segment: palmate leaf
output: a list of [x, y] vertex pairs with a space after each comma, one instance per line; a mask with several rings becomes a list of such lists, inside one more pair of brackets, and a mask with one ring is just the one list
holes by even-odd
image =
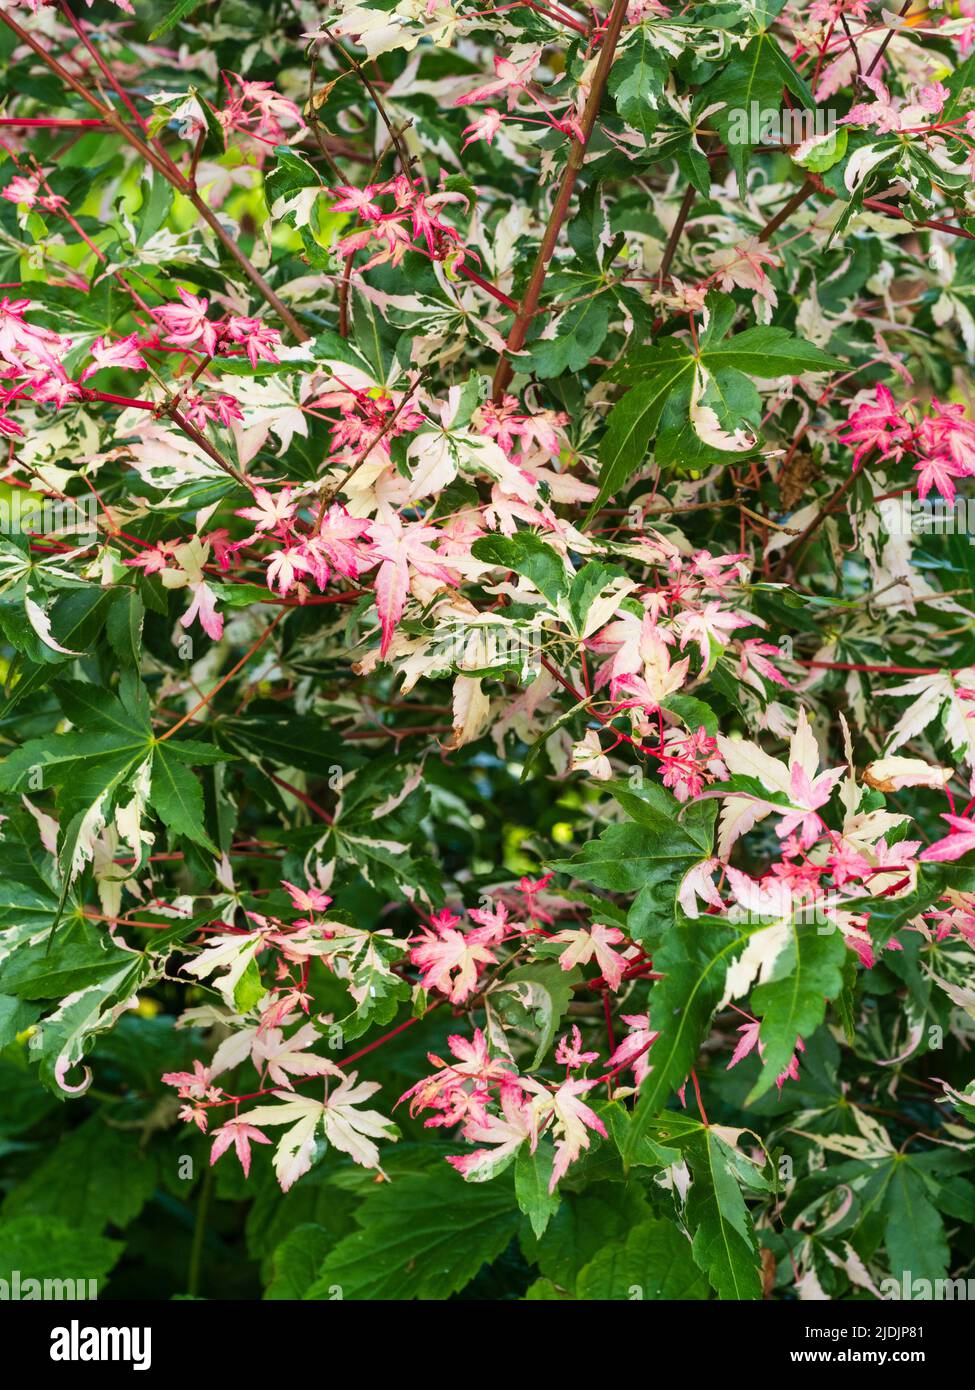
[[432, 859], [412, 853], [408, 844], [398, 839], [384, 837], [384, 825], [377, 821], [368, 831], [335, 827], [319, 842], [318, 851], [324, 861], [330, 852], [348, 865], [353, 866], [370, 885], [395, 897], [411, 897], [415, 894], [433, 906], [442, 902], [443, 892], [442, 880]]
[[[156, 1155], [147, 1153], [137, 1133], [112, 1127], [96, 1114], [66, 1134], [61, 1141], [13, 1192], [4, 1199], [0, 1221], [33, 1214], [69, 1224], [73, 1229], [100, 1232], [109, 1226], [123, 1228], [136, 1218], [154, 1190], [157, 1179]], [[64, 1175], [71, 1173], [71, 1181], [64, 1181]]]
[[277, 708], [270, 709], [264, 704], [254, 703], [245, 714], [223, 717], [218, 721], [217, 734], [223, 745], [254, 762], [267, 762], [280, 767], [291, 767], [317, 776], [328, 777], [336, 767], [341, 772], [348, 772], [363, 760], [337, 736], [324, 727], [319, 719], [292, 714], [284, 714]]
[[671, 353], [659, 361], [658, 368], [636, 383], [608, 414], [606, 431], [600, 446], [599, 492], [590, 509], [589, 517], [594, 516], [606, 503], [609, 498], [618, 494], [630, 476], [640, 468], [646, 457], [650, 441], [657, 429], [664, 406], [672, 391], [682, 379], [689, 378], [694, 360], [681, 353]]
[[[696, 468], [743, 459], [758, 448], [758, 432], [762, 413], [760, 396], [751, 380], [737, 369], [724, 366], [714, 369], [701, 367], [694, 374], [682, 380], [670, 394], [661, 415], [655, 448], [655, 460], [662, 467]], [[741, 446], [733, 449], [717, 447], [701, 435], [706, 421], [730, 438], [741, 438]]]
[[740, 1131], [706, 1124], [687, 1114], [667, 1111], [649, 1120], [648, 1128], [655, 1141], [679, 1149], [691, 1170], [692, 1181], [683, 1212], [692, 1235], [692, 1256], [721, 1299], [750, 1299], [761, 1297], [760, 1259], [754, 1223], [742, 1193], [742, 1186], [757, 1194], [767, 1193], [769, 1185], [759, 1166], [736, 1148]]
[[622, 1244], [631, 1230], [653, 1216], [642, 1188], [633, 1183], [599, 1182], [590, 1185], [581, 1193], [563, 1191], [562, 1203], [541, 1238], [536, 1238], [526, 1223], [520, 1234], [520, 1244], [526, 1260], [537, 1266], [541, 1274], [565, 1291], [573, 1291], [579, 1274], [609, 1243]]
[[885, 1245], [893, 1277], [901, 1279], [908, 1274], [914, 1279], [940, 1280], [947, 1276], [950, 1256], [943, 1220], [931, 1198], [925, 1178], [908, 1160], [892, 1161], [883, 1202], [883, 1212], [885, 1219]]
[[861, 907], [869, 913], [869, 929], [876, 946], [881, 948], [904, 926], [930, 907], [948, 890], [965, 893], [975, 890], [975, 855], [969, 854], [953, 862], [919, 863], [915, 887], [909, 893], [865, 899]]
[[[335, 1023], [346, 1042], [358, 1037], [374, 1024], [386, 1024], [394, 1018], [402, 1002], [409, 998], [411, 991], [410, 984], [390, 968], [406, 953], [405, 944], [381, 933], [356, 930], [348, 936], [333, 936], [325, 958], [331, 966], [338, 969], [352, 996], [353, 1010]], [[332, 1022], [322, 1023], [322, 1029], [327, 1034], [333, 1026]]]
[[796, 1048], [797, 1038], [809, 1036], [824, 1020], [827, 1001], [837, 998], [843, 988], [843, 971], [849, 951], [842, 933], [831, 924], [792, 922], [789, 943], [776, 961], [770, 979], [751, 991], [751, 1008], [762, 1017], [760, 1040], [763, 1051], [763, 1069], [748, 1099], [758, 1099], [786, 1068]]
[[[702, 110], [716, 103], [723, 103], [722, 108], [709, 117], [721, 134], [738, 177], [739, 188], [744, 192], [750, 152], [758, 142], [758, 131], [753, 130], [752, 114], [757, 113], [760, 122], [763, 113], [778, 113], [784, 86], [810, 110], [814, 104], [808, 86], [798, 75], [772, 35], [764, 30], [754, 36], [701, 91], [695, 109]], [[742, 126], [748, 131], [747, 137], [742, 139]]]
[[205, 831], [203, 820], [204, 807], [201, 784], [185, 764], [177, 749], [168, 743], [159, 743], [153, 750], [151, 782], [149, 796], [150, 803], [168, 829], [175, 834], [183, 835], [217, 854], [216, 848]]
[[[740, 1181], [746, 1175], [739, 1155], [709, 1127], [703, 1127], [701, 1133], [685, 1145], [684, 1152], [692, 1173], [692, 1182], [686, 1205], [687, 1219], [693, 1233], [693, 1257], [721, 1299], [758, 1299], [762, 1291], [759, 1251], [753, 1222], [741, 1192]], [[759, 1177], [752, 1185], [764, 1186]]]
[[645, 1221], [630, 1230], [623, 1244], [615, 1242], [605, 1247], [578, 1275], [577, 1297], [587, 1300], [687, 1300], [706, 1299], [709, 1295], [708, 1281], [695, 1262], [690, 1241], [672, 1222], [665, 1220]]
[[673, 1094], [684, 1084], [695, 1062], [724, 986], [727, 969], [748, 938], [706, 916], [693, 920], [681, 917], [665, 936], [662, 945], [654, 954], [654, 963], [664, 977], [651, 988], [649, 1006], [650, 1028], [660, 1034], [652, 1047], [652, 1069], [642, 1085], [623, 1150], [624, 1164], [639, 1161], [641, 1141]]
[[337, 1286], [344, 1300], [419, 1299], [445, 1299], [468, 1284], [484, 1263], [494, 1260], [510, 1242], [521, 1219], [509, 1175], [489, 1183], [467, 1185], [459, 1175], [444, 1165], [429, 1173], [408, 1174], [370, 1194], [356, 1213], [362, 1229], [344, 1238], [326, 1257], [316, 1281], [304, 1297], [328, 1299]]
[[837, 1165], [830, 1173], [834, 1182], [855, 1181], [858, 1190], [859, 1206], [857, 1229], [875, 1247], [881, 1234], [892, 1277], [902, 1284], [907, 1278], [934, 1281], [946, 1277], [950, 1256], [943, 1221], [936, 1203], [941, 1201], [940, 1184], [960, 1162], [966, 1169], [970, 1166], [967, 1156], [947, 1151], [924, 1154], [892, 1153], [868, 1164], [858, 1160]]
[[552, 337], [538, 337], [518, 359], [526, 369], [544, 379], [557, 376], [566, 371], [582, 371], [599, 351], [608, 331], [612, 298], [608, 292], [600, 290], [599, 281], [581, 278], [573, 296], [580, 301], [570, 305], [551, 325]]
[[39, 1064], [41, 1080], [62, 1099], [68, 1086], [76, 1091], [86, 1089], [91, 1080], [91, 1072], [83, 1065], [83, 1059], [94, 1043], [97, 1034], [113, 1026], [139, 989], [145, 988], [161, 976], [164, 962], [138, 953], [126, 955], [126, 962], [88, 988], [68, 997], [53, 1013], [42, 1019], [29, 1040], [29, 1057]]
[[683, 808], [668, 791], [650, 782], [640, 792], [615, 782], [608, 788], [633, 819], [627, 823], [610, 826], [569, 860], [554, 861], [550, 866], [603, 888], [636, 895], [628, 916], [628, 931], [634, 940], [654, 943], [673, 921], [677, 890], [688, 869], [710, 853], [716, 809], [711, 801], [698, 802]]
[[[87, 1230], [78, 1230], [66, 1222], [31, 1213], [0, 1221], [0, 1278], [10, 1287], [15, 1271], [19, 1274], [22, 1290], [27, 1279], [58, 1281], [63, 1296], [67, 1295], [66, 1279], [103, 1281], [124, 1252], [124, 1244]], [[87, 1297], [87, 1287], [80, 1289], [75, 1286], [76, 1297]]]
[[660, 431], [659, 463], [702, 461], [723, 462], [738, 456], [706, 445], [698, 436], [691, 423], [690, 408], [695, 372], [702, 367], [708, 376], [702, 403], [713, 408], [723, 429], [729, 433], [738, 428], [754, 429], [761, 412], [756, 413], [757, 394], [750, 377], [767, 378], [841, 369], [845, 363], [782, 328], [759, 326], [725, 337], [733, 317], [733, 309], [721, 295], [709, 301], [713, 319], [696, 355], [683, 343], [667, 341], [634, 350], [612, 369], [608, 378], [630, 388], [610, 412], [600, 450], [599, 494], [588, 515], [592, 516], [644, 464], [651, 439]]
[[276, 1248], [272, 1257], [270, 1281], [263, 1297], [268, 1300], [294, 1300], [303, 1298], [308, 1290], [316, 1281], [319, 1270], [328, 1251], [334, 1243], [334, 1236], [323, 1226], [308, 1221], [296, 1226]]
[[55, 945], [49, 949], [43, 940], [21, 945], [0, 963], [0, 989], [23, 999], [54, 999], [76, 993], [115, 975], [134, 962], [131, 953], [118, 949], [96, 925], [84, 918], [68, 918]]
[[[965, 1177], [958, 1185], [958, 1174], [970, 1172], [970, 1154], [941, 1148], [926, 1152], [897, 1152], [892, 1149], [880, 1158], [858, 1158], [832, 1166], [820, 1177], [818, 1187], [852, 1184], [857, 1195], [856, 1220], [852, 1233], [867, 1251], [880, 1253], [881, 1241], [897, 1291], [892, 1295], [899, 1298], [908, 1278], [935, 1282], [946, 1277], [951, 1257], [942, 1212], [967, 1222], [973, 1215], [971, 1184]], [[798, 1198], [806, 1201], [818, 1188], [813, 1182]], [[932, 1297], [931, 1288], [914, 1291], [914, 1297]], [[881, 1280], [881, 1292], [887, 1293]]]
[[[123, 669], [118, 696], [92, 683], [60, 679], [51, 685], [64, 712], [75, 728], [67, 732], [42, 736], [21, 744], [0, 766], [0, 792], [31, 793], [54, 788], [61, 827], [58, 852], [60, 891], [53, 926], [60, 920], [71, 887], [92, 854], [92, 843], [119, 804], [125, 805], [142, 774], [151, 772], [148, 801], [169, 830], [217, 853], [204, 828], [202, 790], [189, 765], [220, 762], [230, 756], [214, 746], [195, 739], [156, 739], [150, 720], [148, 693], [133, 669]], [[122, 648], [134, 638], [141, 611], [133, 604], [127, 611], [115, 635]]]

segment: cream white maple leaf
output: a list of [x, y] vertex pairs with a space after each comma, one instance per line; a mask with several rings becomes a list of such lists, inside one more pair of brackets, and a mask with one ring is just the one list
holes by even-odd
[[678, 890], [677, 899], [686, 916], [696, 919], [699, 914], [697, 905], [698, 899], [720, 910], [724, 908], [724, 902], [713, 881], [713, 875], [720, 866], [720, 860], [716, 858], [709, 858], [692, 867], [685, 875]]
[[452, 714], [453, 726], [451, 735], [444, 743], [445, 749], [454, 750], [478, 738], [488, 726], [490, 713], [490, 698], [484, 693], [480, 678], [457, 675], [454, 681], [452, 700]]
[[613, 770], [609, 758], [603, 753], [598, 731], [589, 728], [580, 741], [574, 744], [571, 751], [571, 770], [584, 772], [598, 780], [604, 781], [612, 778]]
[[539, 1119], [551, 1118], [551, 1126], [555, 1144], [555, 1156], [548, 1191], [552, 1192], [568, 1168], [590, 1144], [590, 1130], [606, 1138], [607, 1131], [598, 1115], [581, 1099], [581, 1095], [593, 1086], [593, 1080], [582, 1078], [564, 1082], [555, 1093], [537, 1097], [533, 1107]]
[[967, 668], [952, 675], [947, 671], [918, 676], [899, 685], [882, 690], [876, 694], [910, 698], [910, 703], [892, 731], [885, 749], [885, 755], [891, 754], [914, 738], [946, 708], [944, 727], [948, 745], [975, 770], [975, 719], [970, 717], [975, 711], [975, 703], [965, 697], [975, 685], [975, 669]]
[[380, 1084], [375, 1082], [357, 1082], [357, 1073], [351, 1072], [342, 1080], [339, 1086], [331, 1091], [323, 1107], [323, 1127], [327, 1139], [333, 1146], [350, 1155], [356, 1163], [368, 1168], [378, 1168], [380, 1156], [378, 1148], [372, 1139], [385, 1139], [395, 1142], [400, 1136], [396, 1125], [378, 1111], [357, 1109], [361, 1104], [380, 1090]]
[[339, 1068], [325, 1057], [305, 1050], [322, 1038], [314, 1023], [308, 1022], [285, 1040], [282, 1028], [267, 1028], [255, 1037], [251, 1055], [259, 1070], [266, 1068], [271, 1083], [292, 1090], [292, 1084], [289, 1074], [299, 1076], [322, 1075], [341, 1075]]
[[768, 791], [788, 798], [789, 807], [732, 793], [728, 798], [722, 812], [718, 849], [719, 856], [725, 859], [737, 838], [773, 812], [783, 817], [776, 829], [781, 839], [798, 831], [801, 843], [807, 847], [817, 839], [822, 826], [817, 810], [828, 801], [845, 768], [841, 767], [819, 772], [819, 752], [804, 708], [800, 707], [795, 732], [791, 738], [788, 762], [772, 758], [753, 742], [717, 735], [718, 748], [730, 774], [754, 777]]
[[611, 990], [618, 990], [627, 961], [611, 948], [624, 940], [624, 933], [618, 928], [595, 922], [591, 928], [564, 929], [550, 937], [551, 942], [568, 942], [567, 949], [560, 955], [560, 966], [566, 972], [574, 966], [586, 964], [594, 958]]
[[190, 962], [184, 966], [185, 972], [203, 980], [221, 970], [225, 971], [211, 982], [230, 1007], [234, 1008], [234, 989], [254, 958], [263, 941], [263, 933], [259, 932], [222, 935], [215, 938], [212, 944], [202, 951]]
[[291, 1096], [286, 1092], [274, 1092], [275, 1096], [282, 1100], [283, 1104], [259, 1106], [239, 1116], [239, 1120], [257, 1128], [284, 1125], [290, 1126], [277, 1145], [273, 1161], [275, 1172], [282, 1190], [287, 1192], [297, 1179], [310, 1169], [315, 1150], [316, 1132], [321, 1124], [323, 1103], [312, 1098]]
[[892, 756], [875, 760], [864, 769], [863, 779], [867, 785], [883, 792], [893, 792], [906, 787], [921, 786], [937, 789], [943, 788], [951, 780], [952, 770], [928, 763], [921, 759]]
[[399, 1137], [399, 1131], [393, 1123], [376, 1111], [360, 1111], [356, 1107], [381, 1088], [378, 1083], [366, 1082], [356, 1085], [356, 1073], [349, 1073], [324, 1101], [290, 1095], [286, 1092], [274, 1092], [282, 1104], [260, 1106], [239, 1116], [240, 1120], [258, 1128], [279, 1125], [290, 1126], [277, 1145], [274, 1157], [274, 1167], [282, 1190], [286, 1191], [311, 1168], [319, 1134], [335, 1147], [348, 1154], [360, 1165], [371, 1168], [379, 1167], [379, 1151], [372, 1139], [384, 1138], [394, 1141]]
[[456, 386], [449, 389], [446, 400], [439, 405], [440, 427], [431, 424], [416, 435], [406, 451], [411, 468], [409, 496], [414, 500], [443, 490], [456, 476], [462, 465], [474, 471], [506, 476], [511, 468], [501, 448], [492, 440], [456, 423], [463, 400], [462, 389]]

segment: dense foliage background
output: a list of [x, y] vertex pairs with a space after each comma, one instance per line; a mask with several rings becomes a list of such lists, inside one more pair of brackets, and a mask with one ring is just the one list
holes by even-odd
[[975, 469], [970, 363], [975, 347], [975, 12], [969, 0], [893, 14], [871, 0], [753, 0], [735, 5], [442, 0], [184, 0], [0, 1], [0, 406], [6, 457], [0, 486], [0, 884], [0, 1279], [96, 1279], [102, 1298], [860, 1299], [937, 1296], [938, 1280], [967, 1278], [974, 1258], [975, 562], [965, 493]]

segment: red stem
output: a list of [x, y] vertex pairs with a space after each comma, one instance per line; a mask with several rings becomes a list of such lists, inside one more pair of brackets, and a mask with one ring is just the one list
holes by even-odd
[[8, 117], [1, 117], [0, 126], [34, 127], [38, 128], [67, 129], [98, 127], [104, 126], [105, 122], [100, 119], [42, 118]]
[[707, 1128], [709, 1125], [709, 1121], [703, 1105], [696, 1070], [692, 1069], [691, 1075], [697, 1103], [702, 1122]]
[[[939, 667], [913, 667], [893, 665], [883, 665], [796, 659], [796, 664], [808, 668], [896, 675], [934, 675], [946, 672], [949, 668]], [[961, 668], [950, 669], [950, 674], [956, 674]]]

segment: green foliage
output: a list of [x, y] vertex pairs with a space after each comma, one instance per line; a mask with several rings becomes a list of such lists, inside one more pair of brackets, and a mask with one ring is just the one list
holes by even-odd
[[[878, 37], [890, 16], [816, 18], [776, 0], [739, 5], [451, 8], [339, 0], [325, 10], [243, 0], [98, 4], [0, 10], [6, 123], [0, 202], [0, 432], [7, 462], [0, 488], [0, 1280], [94, 1282], [105, 1299], [630, 1301], [876, 1298], [886, 1282], [964, 1278], [974, 1255], [975, 854], [964, 844], [975, 758], [975, 561], [966, 528], [904, 526], [894, 509], [916, 491], [968, 500], [975, 295], [970, 144], [975, 55], [953, 9]], [[829, 129], [789, 133], [791, 116], [829, 118]]]

